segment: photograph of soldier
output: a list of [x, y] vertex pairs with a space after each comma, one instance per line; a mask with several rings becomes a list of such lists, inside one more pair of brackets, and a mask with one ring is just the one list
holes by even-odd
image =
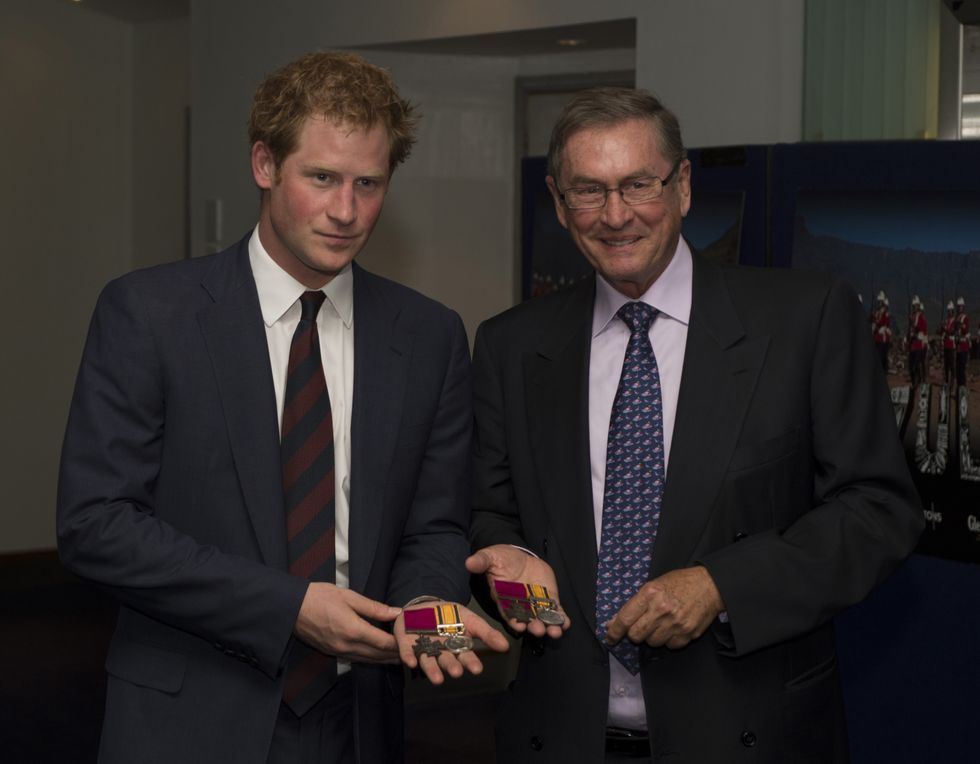
[[871, 317], [872, 334], [875, 347], [882, 365], [883, 370], [887, 373], [889, 369], [889, 353], [892, 335], [891, 324], [891, 318], [889, 308], [889, 301], [884, 291], [879, 291]]
[[918, 295], [913, 295], [911, 303], [908, 324], [908, 353], [909, 375], [912, 386], [915, 387], [927, 381], [926, 366], [926, 355], [928, 340], [928, 329], [927, 322], [921, 301]]
[[943, 358], [943, 380], [945, 384], [951, 385], [955, 375], [956, 342], [955, 338], [956, 324], [955, 304], [951, 300], [946, 304], [945, 315], [941, 323], [940, 336]]
[[966, 310], [964, 297], [960, 296], [956, 302], [955, 334], [956, 350], [956, 380], [958, 386], [965, 386], [967, 382], [966, 376], [970, 347], [970, 334], [969, 317]]

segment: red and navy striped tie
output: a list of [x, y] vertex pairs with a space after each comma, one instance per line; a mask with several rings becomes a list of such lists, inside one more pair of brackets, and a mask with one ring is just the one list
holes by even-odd
[[[302, 314], [291, 341], [282, 418], [281, 451], [283, 486], [286, 514], [289, 572], [312, 581], [335, 582], [334, 453], [331, 408], [321, 359], [316, 317], [325, 297], [321, 291], [307, 291], [300, 298]], [[321, 653], [297, 641], [293, 646], [288, 661], [283, 700], [298, 715], [303, 715], [328, 691], [336, 679], [336, 658]]]

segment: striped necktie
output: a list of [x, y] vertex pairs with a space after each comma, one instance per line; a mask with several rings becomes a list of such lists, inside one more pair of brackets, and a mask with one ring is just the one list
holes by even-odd
[[[293, 336], [290, 349], [282, 421], [281, 446], [282, 473], [290, 573], [313, 581], [335, 582], [334, 455], [332, 416], [320, 351], [316, 317], [325, 297], [321, 291], [307, 291], [300, 298], [302, 314]], [[336, 658], [321, 653], [297, 641], [289, 653], [283, 701], [300, 717], [329, 690], [336, 679]]]

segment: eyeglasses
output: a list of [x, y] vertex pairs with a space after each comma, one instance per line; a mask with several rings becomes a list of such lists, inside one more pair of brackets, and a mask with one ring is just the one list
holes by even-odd
[[657, 177], [643, 177], [635, 178], [618, 187], [608, 188], [598, 184], [570, 187], [559, 191], [559, 197], [568, 209], [575, 210], [604, 208], [609, 192], [618, 192], [625, 203], [629, 205], [635, 205], [654, 200], [662, 196], [665, 187], [675, 175], [680, 164], [679, 160], [664, 179]]

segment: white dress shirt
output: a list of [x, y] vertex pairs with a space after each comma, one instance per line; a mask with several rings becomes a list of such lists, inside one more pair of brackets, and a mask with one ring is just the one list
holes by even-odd
[[[316, 318], [322, 361], [330, 402], [333, 428], [335, 483], [335, 531], [336, 585], [343, 588], [349, 586], [349, 553], [348, 542], [350, 499], [350, 424], [354, 368], [353, 275], [349, 265], [321, 289], [326, 296]], [[257, 226], [248, 244], [250, 264], [255, 281], [266, 334], [273, 378], [279, 424], [281, 429], [288, 361], [292, 337], [301, 316], [300, 297], [307, 289], [272, 260], [260, 241]], [[338, 661], [338, 673], [349, 670], [349, 661]]]
[[[597, 276], [593, 319], [589, 376], [589, 419], [591, 476], [597, 550], [601, 533], [607, 442], [612, 408], [631, 330], [615, 316], [620, 307], [631, 300], [615, 289], [601, 277]], [[681, 237], [674, 255], [665, 270], [640, 299], [658, 310], [659, 314], [651, 325], [649, 336], [657, 362], [662, 394], [665, 474], [669, 458], [692, 302], [692, 258], [687, 244]], [[609, 725], [644, 731], [647, 727], [640, 677], [631, 675], [610, 652]]]

